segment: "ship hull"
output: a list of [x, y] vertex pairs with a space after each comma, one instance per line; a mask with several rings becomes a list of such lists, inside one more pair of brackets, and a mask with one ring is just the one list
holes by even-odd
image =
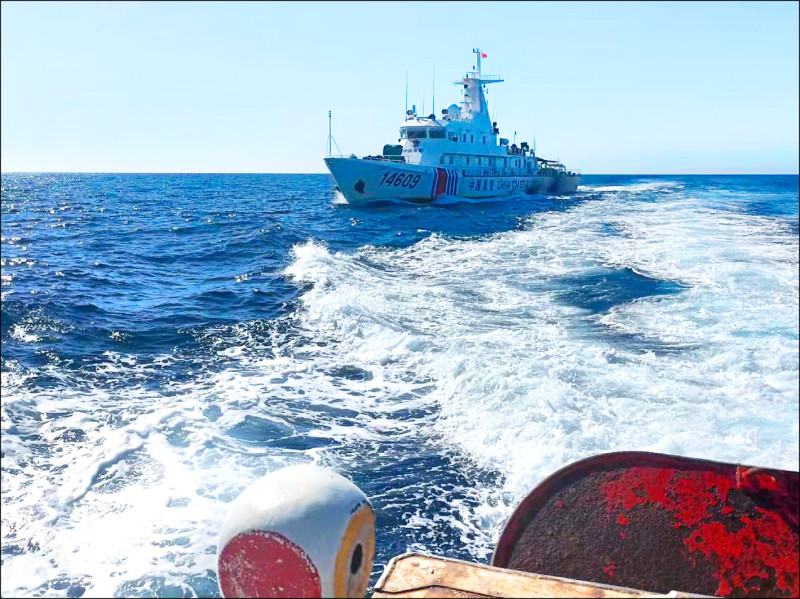
[[394, 163], [387, 161], [376, 161], [354, 158], [326, 158], [325, 162], [343, 195], [350, 204], [395, 199], [418, 203], [434, 201], [435, 172], [433, 168]]
[[398, 200], [416, 203], [429, 203], [441, 198], [459, 198], [473, 200], [497, 198], [521, 193], [562, 195], [576, 192], [580, 180], [580, 175], [551, 176], [471, 173], [450, 168], [424, 166], [380, 160], [328, 157], [325, 162], [344, 197], [352, 204], [390, 200]]
[[580, 182], [580, 175], [567, 175], [555, 177], [549, 176], [540, 176], [534, 177], [533, 186], [528, 191], [529, 193], [540, 194], [563, 195], [575, 193]]

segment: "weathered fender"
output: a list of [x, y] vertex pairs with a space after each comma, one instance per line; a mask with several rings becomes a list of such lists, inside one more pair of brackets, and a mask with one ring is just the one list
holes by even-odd
[[220, 588], [224, 597], [363, 597], [372, 568], [375, 541], [373, 510], [365, 495], [350, 481], [332, 471], [309, 465], [288, 467], [269, 473], [244, 491], [232, 504], [220, 534], [217, 569]]

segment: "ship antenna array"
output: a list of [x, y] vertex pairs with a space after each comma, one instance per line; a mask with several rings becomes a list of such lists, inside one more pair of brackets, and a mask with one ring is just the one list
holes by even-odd
[[408, 69], [406, 72], [406, 77], [405, 98], [405, 110], [406, 120], [408, 117], [408, 107], [407, 103], [408, 99]]
[[332, 113], [329, 109], [329, 132], [327, 148], [327, 155], [328, 157], [332, 156], [332, 144], [336, 146], [338, 153], [339, 151], [339, 156], [343, 156], [343, 155], [338, 145], [332, 135], [331, 123], [332, 119]]

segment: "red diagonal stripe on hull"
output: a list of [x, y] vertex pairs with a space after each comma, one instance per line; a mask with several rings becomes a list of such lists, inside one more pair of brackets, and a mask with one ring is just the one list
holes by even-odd
[[434, 193], [434, 199], [437, 198], [445, 192], [447, 184], [448, 177], [445, 169], [436, 168], [437, 177], [436, 178], [436, 185]]

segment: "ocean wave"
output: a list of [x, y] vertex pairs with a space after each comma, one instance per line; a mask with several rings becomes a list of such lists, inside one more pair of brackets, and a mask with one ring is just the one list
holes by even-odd
[[[513, 201], [526, 214], [499, 214], [501, 205], [394, 207], [374, 212], [330, 204], [329, 180], [309, 183], [306, 193], [320, 197], [317, 213], [262, 193], [287, 220], [269, 223], [280, 235], [260, 235], [265, 224], [246, 210], [231, 252], [201, 262], [202, 252], [228, 247], [197, 225], [198, 246], [170, 248], [176, 219], [165, 219], [137, 251], [114, 257], [108, 239], [89, 259], [81, 252], [54, 261], [50, 245], [9, 256], [12, 294], [3, 300], [2, 420], [4, 593], [12, 595], [216, 594], [215, 541], [229, 501], [263, 473], [289, 464], [313, 462], [333, 468], [354, 480], [371, 497], [384, 525], [378, 532], [377, 571], [393, 555], [414, 549], [479, 560], [488, 558], [497, 532], [517, 501], [545, 476], [573, 460], [603, 451], [640, 449], [790, 469], [798, 467], [798, 239], [793, 220], [709, 201], [687, 182], [633, 178], [588, 183], [576, 199]], [[180, 195], [159, 177], [134, 181], [108, 178], [140, 207], [129, 226], [138, 226]], [[198, 204], [177, 209], [183, 219], [226, 218], [230, 208]], [[197, 177], [187, 189], [213, 202], [208, 177]], [[257, 242], [286, 244], [282, 255], [276, 246], [246, 249]], [[296, 180], [279, 182], [294, 199]], [[159, 267], [148, 263], [154, 255], [169, 259]], [[100, 277], [90, 266], [95, 262], [106, 265]], [[197, 261], [194, 271], [179, 256]]]

